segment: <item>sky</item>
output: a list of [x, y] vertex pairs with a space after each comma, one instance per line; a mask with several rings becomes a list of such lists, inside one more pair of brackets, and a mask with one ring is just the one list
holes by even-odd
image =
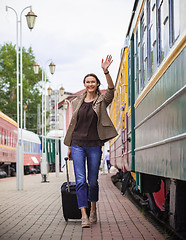
[[[27, 49], [31, 46], [37, 61], [39, 65], [43, 67], [49, 79], [48, 87], [49, 86], [56, 90], [63, 86], [65, 91], [74, 93], [83, 89], [83, 79], [86, 74], [91, 73], [95, 73], [101, 81], [101, 89], [107, 88], [105, 77], [101, 68], [101, 60], [106, 58], [107, 54], [111, 54], [113, 58], [113, 62], [110, 67], [109, 70], [115, 84], [118, 72], [122, 47], [123, 47], [133, 8], [134, 0], [49, 0], [0, 0], [0, 43], [1, 45], [7, 42], [16, 44], [16, 14], [11, 10], [6, 11], [5, 6], [9, 6], [15, 9], [20, 19], [20, 14], [23, 9], [28, 6], [32, 5], [32, 10], [37, 16], [34, 29], [30, 31], [27, 26], [25, 15], [29, 12], [29, 8], [25, 10], [22, 15], [22, 45]], [[49, 68], [50, 58], [55, 63], [56, 67], [54, 75], [50, 75]]]

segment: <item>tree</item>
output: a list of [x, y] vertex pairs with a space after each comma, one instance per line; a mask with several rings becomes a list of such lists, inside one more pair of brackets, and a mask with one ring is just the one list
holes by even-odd
[[[12, 43], [5, 43], [4, 45], [0, 45], [0, 105], [0, 110], [12, 118], [17, 122], [17, 90], [16, 67], [16, 50], [15, 45], [12, 45]], [[38, 75], [35, 75], [33, 71], [33, 65], [35, 58], [31, 47], [27, 50], [23, 47], [22, 51], [23, 67], [23, 105], [27, 105], [27, 129], [36, 132], [37, 128], [37, 105], [41, 104], [42, 100], [41, 91], [41, 68]]]

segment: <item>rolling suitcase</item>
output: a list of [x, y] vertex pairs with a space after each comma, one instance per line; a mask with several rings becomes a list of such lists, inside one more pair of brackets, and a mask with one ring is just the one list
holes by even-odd
[[[69, 219], [81, 219], [81, 211], [78, 207], [76, 192], [76, 183], [74, 182], [69, 182], [68, 163], [68, 159], [67, 157], [65, 158], [66, 164], [67, 182], [64, 182], [61, 187], [62, 206], [63, 214], [64, 217], [67, 222], [68, 220]], [[88, 203], [89, 205], [87, 209], [86, 209], [88, 217], [90, 215], [90, 211], [91, 205], [89, 201]]]

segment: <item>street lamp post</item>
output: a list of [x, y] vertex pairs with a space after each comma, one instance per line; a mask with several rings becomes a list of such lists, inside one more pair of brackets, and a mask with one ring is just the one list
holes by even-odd
[[[42, 155], [41, 168], [42, 182], [48, 182], [46, 181], [47, 171], [47, 165], [46, 156], [47, 158], [46, 151], [46, 64], [52, 59], [49, 59], [42, 68], [42, 148], [41, 157]], [[35, 74], [39, 74], [39, 65], [35, 62], [33, 65], [33, 69]], [[55, 69], [55, 65], [52, 61], [49, 66], [50, 72], [52, 74], [54, 74]], [[45, 148], [45, 152], [43, 151]], [[44, 101], [45, 104], [43, 104]], [[45, 78], [44, 76], [45, 73]], [[43, 114], [44, 111], [44, 116]], [[45, 143], [44, 141], [45, 138]], [[44, 130], [43, 128], [44, 126]]]
[[[11, 7], [7, 6], [6, 7], [6, 11], [8, 11], [8, 9], [12, 10], [16, 15], [16, 48], [17, 56], [16, 60], [17, 70], [16, 69], [17, 75], [17, 136], [16, 157], [16, 170], [17, 186], [17, 190], [22, 190], [23, 188], [23, 177], [24, 173], [23, 166], [24, 166], [23, 159], [23, 154], [22, 131], [23, 111], [23, 101], [22, 80], [22, 15], [25, 10], [29, 8], [31, 10], [30, 11], [26, 16], [29, 29], [33, 29], [35, 22], [36, 17], [37, 17], [32, 11], [32, 7], [30, 6], [26, 7], [22, 10], [20, 14], [20, 18], [18, 18], [18, 15], [15, 9]], [[19, 60], [20, 62], [20, 79], [19, 76]], [[19, 46], [20, 48], [20, 60], [19, 57]], [[20, 128], [20, 134], [19, 131], [19, 126]]]

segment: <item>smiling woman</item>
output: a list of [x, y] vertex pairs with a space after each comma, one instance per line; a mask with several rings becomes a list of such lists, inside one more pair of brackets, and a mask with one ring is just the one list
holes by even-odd
[[[101, 67], [106, 77], [108, 88], [103, 95], [99, 90], [100, 82], [98, 78], [95, 74], [87, 74], [84, 79], [85, 92], [74, 101], [74, 110], [71, 121], [64, 140], [65, 145], [69, 146], [68, 154], [69, 160], [72, 156], [74, 166], [76, 185], [76, 190], [78, 203], [78, 207], [81, 209], [82, 219], [82, 227], [90, 227], [90, 223], [97, 223], [96, 207], [96, 203], [98, 200], [99, 193], [98, 176], [102, 153], [102, 147], [105, 142], [118, 135], [106, 111], [107, 106], [111, 103], [114, 96], [114, 85], [108, 69], [113, 60], [111, 55], [107, 55], [106, 59], [102, 61]], [[91, 202], [91, 210], [89, 220], [85, 209], [88, 207], [88, 201]], [[88, 197], [87, 194], [86, 169], [85, 164], [87, 160], [88, 172]]]

